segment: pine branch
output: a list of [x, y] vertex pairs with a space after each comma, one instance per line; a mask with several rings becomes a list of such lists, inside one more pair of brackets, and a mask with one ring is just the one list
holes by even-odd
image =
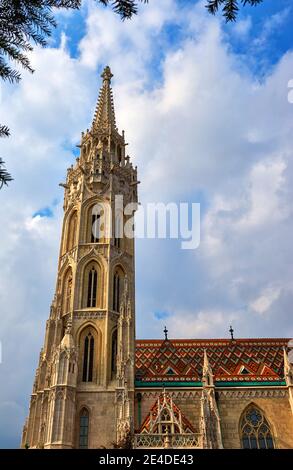
[[20, 73], [18, 71], [14, 70], [10, 67], [8, 65], [4, 64], [2, 59], [0, 56], [0, 78], [4, 81], [8, 80], [11, 83], [16, 83], [20, 81], [21, 77]]
[[10, 134], [9, 128], [5, 125], [1, 125], [0, 123], [0, 137], [8, 137]]
[[209, 13], [214, 15], [222, 8], [223, 15], [227, 22], [235, 21], [237, 18], [240, 2], [244, 6], [246, 5], [255, 6], [263, 2], [263, 0], [208, 0], [206, 7]]
[[[13, 180], [12, 176], [11, 176], [3, 166], [4, 166], [4, 162], [0, 156], [0, 189], [2, 188], [4, 184], [7, 185], [8, 185], [9, 182]], [[10, 135], [9, 128], [5, 125], [1, 125], [0, 123], [0, 137], [7, 137]]]
[[4, 167], [4, 162], [1, 157], [0, 160], [0, 189], [2, 189], [3, 185], [9, 185], [7, 184], [13, 180], [13, 178], [12, 177]]
[[[10, 81], [11, 83], [19, 81], [21, 77], [20, 73], [13, 68], [9, 62], [21, 65], [27, 71], [34, 72], [25, 53], [32, 50], [31, 42], [44, 47], [47, 45], [47, 38], [51, 36], [52, 30], [57, 24], [52, 12], [52, 8], [58, 9], [62, 8], [67, 9], [80, 9], [82, 2], [81, 0], [0, 0], [0, 78]], [[149, 0], [95, 0], [105, 6], [111, 6], [114, 12], [120, 16], [122, 20], [128, 19], [137, 13], [137, 6], [139, 2], [145, 3]]]

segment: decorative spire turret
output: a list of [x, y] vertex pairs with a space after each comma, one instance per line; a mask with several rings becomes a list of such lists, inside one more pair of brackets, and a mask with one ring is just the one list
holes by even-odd
[[204, 349], [204, 358], [203, 367], [202, 378], [203, 386], [214, 386], [213, 377], [213, 372], [211, 366], [210, 366], [207, 354], [206, 349]]
[[283, 348], [284, 354], [284, 373], [287, 385], [293, 385], [293, 366], [291, 362], [290, 361], [289, 354], [288, 356], [287, 351], [285, 347]]
[[215, 394], [215, 388], [213, 380], [213, 373], [207, 355], [206, 349], [204, 349], [204, 354], [202, 378], [202, 387], [201, 406], [200, 429], [203, 448], [223, 448], [220, 423], [220, 419]]
[[111, 79], [113, 75], [109, 66], [106, 66], [101, 76], [103, 80], [102, 86], [100, 90], [98, 101], [96, 108], [92, 125], [93, 132], [107, 132], [111, 129], [112, 130], [117, 130], [116, 126], [114, 106], [112, 91], [111, 86]]

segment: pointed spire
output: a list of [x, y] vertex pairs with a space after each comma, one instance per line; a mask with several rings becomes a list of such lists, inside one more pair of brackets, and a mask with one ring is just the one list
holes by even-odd
[[116, 130], [115, 114], [113, 98], [111, 86], [111, 79], [113, 76], [109, 66], [106, 66], [101, 76], [103, 80], [103, 82], [100, 90], [99, 97], [94, 116], [92, 127], [92, 131], [109, 131], [109, 129]]
[[292, 385], [293, 383], [293, 367], [290, 361], [290, 357], [289, 359], [285, 346], [283, 349], [284, 357], [284, 373], [287, 384], [288, 385]]
[[204, 358], [203, 365], [202, 378], [203, 386], [212, 386], [214, 385], [213, 380], [213, 374], [212, 369], [209, 362], [207, 354], [206, 349], [204, 349]]

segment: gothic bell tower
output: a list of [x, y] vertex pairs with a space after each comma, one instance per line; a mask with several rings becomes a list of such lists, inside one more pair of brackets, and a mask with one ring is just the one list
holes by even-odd
[[30, 403], [29, 416], [23, 430], [22, 446], [37, 448], [87, 448], [112, 447], [114, 442], [123, 438], [133, 428], [134, 386], [135, 301], [134, 237], [125, 236], [123, 228], [126, 222], [130, 223], [137, 204], [137, 173], [125, 151], [126, 145], [123, 131], [119, 134], [116, 124], [111, 84], [112, 72], [107, 66], [102, 73], [102, 84], [91, 128], [81, 135], [80, 155], [68, 170], [64, 189], [64, 215], [55, 295], [47, 322], [44, 345], [41, 351]]

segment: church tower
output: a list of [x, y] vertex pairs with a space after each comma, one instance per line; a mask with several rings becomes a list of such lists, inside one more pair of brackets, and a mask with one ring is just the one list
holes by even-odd
[[29, 416], [23, 430], [22, 446], [33, 448], [88, 448], [111, 447], [133, 430], [134, 398], [135, 300], [134, 238], [124, 235], [124, 223], [131, 225], [137, 202], [137, 172], [125, 151], [126, 145], [123, 131], [119, 134], [116, 124], [111, 84], [112, 72], [107, 66], [102, 73], [102, 84], [91, 128], [81, 135], [80, 155], [68, 170], [64, 190], [64, 215], [55, 295], [47, 322], [44, 345], [41, 351], [30, 403]]

